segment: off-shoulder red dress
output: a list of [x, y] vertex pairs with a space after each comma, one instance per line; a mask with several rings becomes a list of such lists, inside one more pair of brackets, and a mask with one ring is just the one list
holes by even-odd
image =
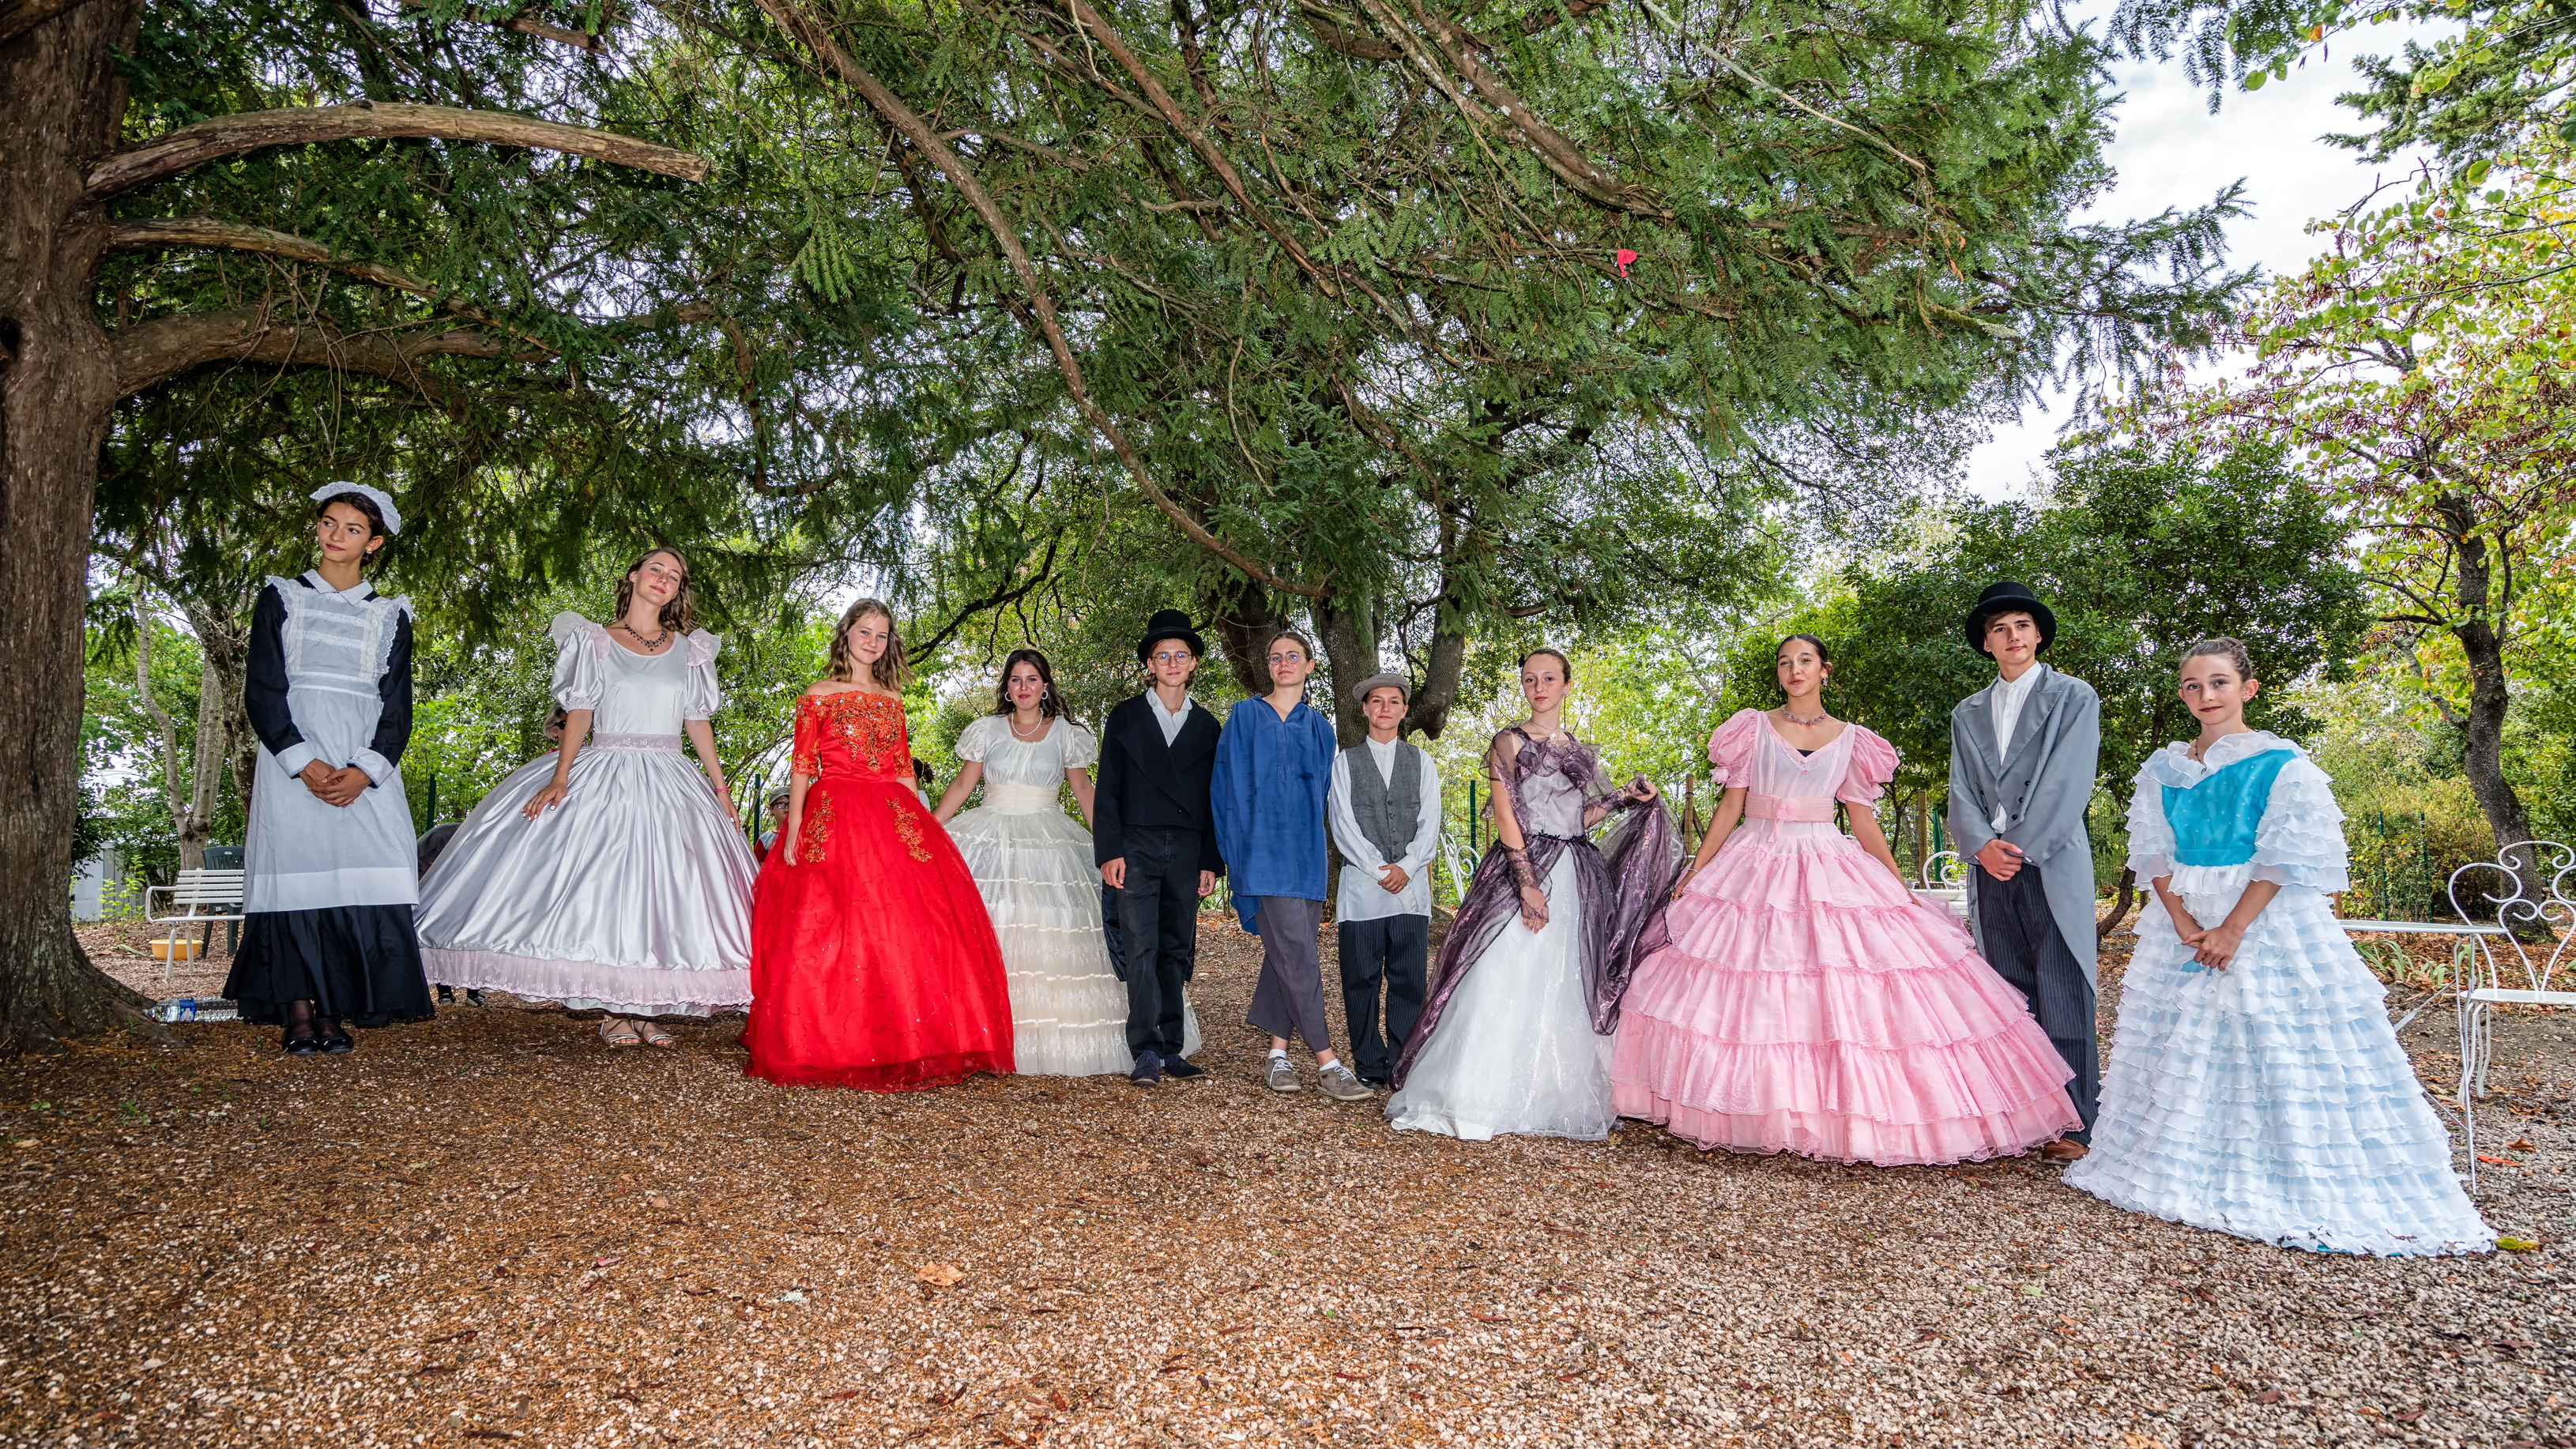
[[811, 778], [798, 833], [765, 859], [753, 894], [747, 1073], [780, 1083], [901, 1092], [951, 1083], [976, 1072], [1014, 1072], [1012, 1018], [1003, 963], [983, 899], [959, 853], [917, 795], [900, 699], [848, 690], [799, 700], [792, 768]]

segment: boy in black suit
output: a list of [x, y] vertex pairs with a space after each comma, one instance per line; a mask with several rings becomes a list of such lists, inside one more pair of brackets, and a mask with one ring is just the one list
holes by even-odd
[[1134, 1061], [1131, 1080], [1142, 1086], [1203, 1073], [1182, 1057], [1184, 988], [1194, 969], [1197, 898], [1210, 894], [1223, 867], [1213, 827], [1209, 786], [1221, 727], [1213, 715], [1188, 697], [1187, 688], [1205, 647], [1181, 610], [1155, 612], [1137, 652], [1153, 679], [1153, 688], [1112, 708], [1104, 723], [1095, 795], [1094, 854], [1105, 884], [1117, 891], [1130, 1006], [1127, 1034]]

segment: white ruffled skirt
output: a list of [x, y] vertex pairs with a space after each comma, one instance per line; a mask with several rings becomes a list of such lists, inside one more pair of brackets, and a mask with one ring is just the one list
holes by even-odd
[[623, 1014], [704, 1016], [750, 1004], [749, 900], [757, 863], [702, 771], [679, 747], [679, 736], [599, 736], [573, 760], [565, 801], [531, 821], [521, 810], [551, 779], [556, 757], [543, 755], [508, 776], [478, 804], [422, 883], [417, 922], [424, 965], [430, 981]]
[[[2150, 904], [2129, 966], [2090, 1152], [2064, 1173], [2067, 1184], [2134, 1211], [2286, 1247], [2383, 1255], [2487, 1251], [2495, 1239], [2458, 1183], [2449, 1135], [2428, 1101], [2386, 1016], [2383, 987], [2360, 960], [2321, 893], [2288, 886], [2257, 917], [2232, 965], [2220, 972], [2196, 968], [2163, 910]], [[2236, 904], [2234, 893], [2183, 897], [2198, 920], [2215, 924]]]
[[[985, 805], [959, 813], [947, 826], [988, 907], [1004, 961], [1011, 1006], [1017, 1071], [1024, 1075], [1081, 1076], [1128, 1072], [1134, 1060], [1126, 1039], [1128, 992], [1111, 965], [1103, 929], [1100, 879], [1092, 861], [1092, 837], [1056, 808], [1051, 791], [1044, 806]], [[1196, 1054], [1201, 1045], [1198, 1020], [1185, 1003], [1184, 1054]], [[987, 798], [1003, 792], [998, 783], [987, 782]]]
[[1583, 981], [1579, 937], [1582, 910], [1574, 851], [1562, 851], [1546, 885], [1550, 919], [1535, 933], [1515, 918], [1472, 964], [1400, 1087], [1383, 1107], [1391, 1126], [1480, 1141], [1511, 1133], [1603, 1141], [1617, 1120], [1609, 1070], [1614, 1038], [1594, 1034]]

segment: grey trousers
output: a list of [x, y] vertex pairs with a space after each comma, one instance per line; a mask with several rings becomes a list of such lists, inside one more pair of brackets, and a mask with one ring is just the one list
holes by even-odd
[[2058, 929], [2037, 867], [2026, 865], [2008, 881], [1998, 880], [1978, 864], [1977, 900], [1979, 921], [1990, 964], [2001, 978], [2027, 999], [2038, 1022], [2075, 1075], [2066, 1088], [2083, 1123], [2083, 1130], [2066, 1134], [2070, 1141], [2088, 1143], [2097, 1112], [2099, 1072], [2095, 990]]
[[1324, 901], [1265, 895], [1257, 900], [1256, 917], [1262, 948], [1262, 963], [1246, 1022], [1276, 1038], [1301, 1037], [1310, 1051], [1332, 1050], [1323, 999], [1318, 938]]

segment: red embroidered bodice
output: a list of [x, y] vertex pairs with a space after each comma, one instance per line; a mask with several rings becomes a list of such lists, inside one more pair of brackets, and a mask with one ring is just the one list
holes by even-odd
[[792, 769], [811, 778], [856, 775], [893, 780], [909, 788], [915, 780], [901, 699], [853, 690], [800, 698], [795, 724]]

